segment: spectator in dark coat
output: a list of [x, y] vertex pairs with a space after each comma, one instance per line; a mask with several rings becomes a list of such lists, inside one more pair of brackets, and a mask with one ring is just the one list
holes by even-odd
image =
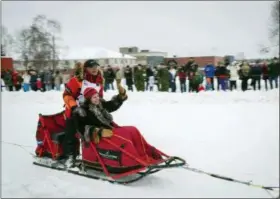
[[257, 63], [252, 65], [250, 72], [250, 76], [252, 79], [252, 85], [254, 90], [256, 90], [256, 84], [258, 84], [258, 90], [262, 89], [261, 88], [261, 84], [260, 81], [261, 79], [262, 69], [260, 64], [259, 61]]
[[133, 91], [133, 75], [132, 68], [129, 67], [131, 66], [127, 66], [124, 73], [125, 78], [127, 87], [129, 88], [127, 89]]
[[268, 90], [268, 79], [269, 81], [268, 67], [266, 62], [265, 61], [262, 65], [262, 77], [265, 83], [265, 89]]
[[105, 91], [109, 89], [111, 85], [111, 89], [114, 90], [113, 82], [114, 82], [116, 75], [115, 77], [115, 73], [111, 66], [108, 66], [107, 70], [104, 71], [105, 85], [104, 91], [105, 89]]
[[278, 88], [278, 82], [279, 72], [280, 68], [278, 59], [275, 56], [273, 60], [273, 61], [270, 62], [268, 66], [269, 80], [271, 89], [273, 89], [273, 82], [275, 82], [275, 88]]
[[36, 71], [32, 70], [30, 70], [30, 77], [31, 75], [30, 80], [30, 84], [31, 88], [33, 91], [37, 91], [37, 86], [36, 82], [37, 84], [37, 79], [38, 77]]
[[180, 83], [180, 88], [182, 93], [185, 92], [186, 92], [186, 75], [187, 77], [185, 70], [184, 71], [184, 66], [180, 66], [182, 67], [179, 67], [178, 71], [178, 75]]

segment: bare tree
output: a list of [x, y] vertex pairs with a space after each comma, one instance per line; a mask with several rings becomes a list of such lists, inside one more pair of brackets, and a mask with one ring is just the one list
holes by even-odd
[[275, 45], [279, 45], [279, 30], [280, 16], [279, 18], [280, 12], [279, 13], [280, 9], [279, 5], [280, 7], [279, 1], [275, 1], [272, 3], [271, 12], [271, 22], [270, 26], [271, 24], [270, 33], [271, 39], [273, 39], [275, 43]]
[[13, 51], [14, 40], [12, 36], [9, 33], [6, 27], [1, 25], [1, 51], [2, 49], [4, 53], [5, 51], [5, 55], [11, 55], [11, 54]]
[[31, 57], [30, 52], [29, 41], [30, 37], [30, 33], [28, 29], [23, 29], [18, 33], [17, 38], [18, 38], [16, 42], [17, 48], [16, 53], [18, 53], [20, 57], [21, 57], [24, 62], [24, 65], [27, 71], [28, 67], [29, 61]]
[[31, 26], [21, 30], [19, 34], [18, 48], [20, 52], [19, 52], [22, 59], [25, 60], [25, 66], [27, 67], [29, 61], [34, 59], [33, 65], [38, 69], [42, 69], [48, 66], [51, 61], [53, 69], [55, 69], [58, 63], [59, 53], [58, 47], [56, 44], [56, 35], [60, 34], [61, 28], [60, 23], [54, 20], [49, 20], [46, 16], [42, 15], [37, 15], [33, 20]]
[[280, 14], [280, 7], [279, 1], [274, 1], [271, 6], [270, 16], [269, 31], [269, 35], [271, 43], [271, 45], [267, 45], [259, 44], [260, 53], [263, 54], [267, 54], [274, 50], [272, 49], [279, 46], [279, 32]]

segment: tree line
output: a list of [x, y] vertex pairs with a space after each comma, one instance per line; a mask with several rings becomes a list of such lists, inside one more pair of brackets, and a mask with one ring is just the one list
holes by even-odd
[[54, 71], [58, 65], [59, 61], [60, 50], [64, 47], [58, 44], [61, 39], [60, 35], [61, 35], [62, 28], [60, 22], [48, 18], [44, 15], [38, 15], [33, 18], [31, 23], [28, 27], [24, 27], [13, 35], [9, 33], [5, 26], [1, 26], [2, 37], [1, 42], [1, 56], [6, 56], [8, 51], [14, 53], [12, 54], [17, 54], [19, 59], [23, 60], [23, 66], [27, 69], [31, 63], [32, 67], [40, 70], [50, 66]]

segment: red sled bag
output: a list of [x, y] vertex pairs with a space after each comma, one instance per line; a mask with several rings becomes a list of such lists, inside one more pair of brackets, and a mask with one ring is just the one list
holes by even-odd
[[[95, 175], [97, 174], [85, 174], [85, 170], [92, 170], [101, 172], [103, 175], [103, 180], [106, 180], [119, 183], [130, 183], [142, 178], [147, 175], [151, 174], [166, 168], [172, 168], [182, 166], [186, 164], [185, 160], [174, 156], [168, 156], [156, 148], [149, 144], [147, 142], [136, 127], [130, 126], [125, 126], [121, 127], [116, 125], [113, 129], [113, 136], [109, 138], [102, 138], [97, 145], [93, 142], [87, 143], [83, 142], [77, 146], [78, 153], [81, 145], [81, 158], [79, 161], [79, 167], [80, 171], [70, 172], [76, 174], [94, 178], [99, 178], [101, 174]], [[35, 151], [36, 155], [36, 161], [33, 163], [40, 166], [63, 170], [65, 169], [57, 166], [63, 164], [64, 156], [62, 144], [64, 139], [65, 133], [64, 131], [66, 123], [66, 118], [64, 111], [57, 114], [51, 115], [39, 115], [38, 127], [36, 133], [37, 147]], [[126, 177], [135, 175], [133, 176], [137, 176], [128, 180], [122, 180]], [[104, 178], [104, 173], [105, 175], [108, 178]], [[50, 160], [45, 161], [46, 158]]]

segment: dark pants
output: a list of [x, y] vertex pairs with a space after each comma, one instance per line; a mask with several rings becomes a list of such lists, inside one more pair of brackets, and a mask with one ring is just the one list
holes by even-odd
[[243, 77], [242, 80], [241, 85], [242, 91], [246, 91], [248, 88], [248, 79], [250, 78], [246, 77]]
[[212, 90], [215, 90], [214, 85], [214, 78], [212, 77], [210, 77], [210, 79]]
[[194, 91], [198, 93], [199, 91], [199, 84], [194, 84], [192, 85], [193, 89], [192, 87], [193, 91]]
[[17, 85], [15, 85], [15, 90], [18, 91], [22, 88], [21, 84]]
[[13, 91], [13, 86], [8, 86], [9, 91]]
[[230, 90], [232, 91], [234, 89], [232, 88], [237, 89], [237, 87], [236, 80], [231, 80], [230, 83]]
[[107, 84], [105, 80], [104, 92], [105, 91], [106, 91], [110, 89], [110, 86], [113, 91], [114, 89], [114, 87], [112, 82], [107, 82]]
[[221, 82], [219, 76], [217, 79], [217, 90], [219, 91], [220, 90]]
[[266, 90], [268, 90], [268, 79], [264, 79], [265, 87]]
[[273, 82], [275, 82], [275, 88], [278, 88], [278, 77], [269, 77], [269, 80], [271, 89], [273, 89]]
[[66, 121], [65, 133], [65, 137], [64, 137], [62, 145], [63, 149], [64, 156], [68, 157], [66, 156], [73, 155], [75, 158], [78, 154], [78, 147], [79, 141], [75, 136], [77, 132], [76, 131], [76, 126], [73, 118], [68, 118]]
[[258, 84], [258, 90], [262, 89], [261, 88], [261, 80], [260, 82], [261, 78], [259, 77], [254, 77], [256, 78], [252, 78], [252, 86], [255, 91], [256, 89], [256, 84]]
[[33, 83], [31, 83], [31, 88], [33, 91], [37, 91], [37, 87], [36, 83], [31, 82]]
[[170, 84], [171, 92], [176, 92], [176, 85], [175, 81], [171, 81]]
[[227, 79], [225, 78], [220, 78], [219, 81], [223, 91], [225, 91], [227, 88]]
[[185, 92], [186, 92], [186, 79], [180, 79], [180, 89], [182, 93]]

